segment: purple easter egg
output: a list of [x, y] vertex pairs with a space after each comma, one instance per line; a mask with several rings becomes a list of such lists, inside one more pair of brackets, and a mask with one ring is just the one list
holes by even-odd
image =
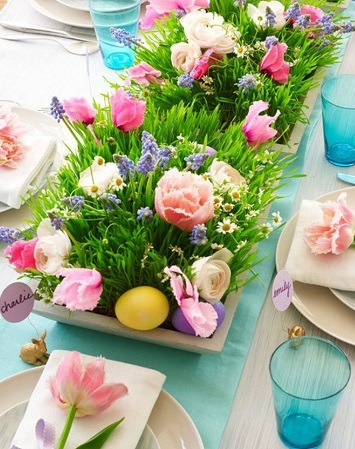
[[176, 330], [180, 331], [180, 332], [188, 334], [195, 335], [195, 332], [191, 325], [189, 324], [184, 315], [180, 307], [178, 307], [174, 312], [172, 316], [172, 324]]
[[226, 314], [226, 310], [224, 305], [222, 302], [218, 302], [214, 304], [213, 305], [213, 306], [217, 313], [217, 327], [219, 327], [223, 322], [225, 318]]

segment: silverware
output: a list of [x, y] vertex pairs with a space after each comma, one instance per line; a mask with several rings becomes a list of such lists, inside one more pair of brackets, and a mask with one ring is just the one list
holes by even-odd
[[3, 39], [13, 41], [19, 41], [40, 40], [44, 40], [53, 41], [59, 44], [66, 50], [71, 53], [78, 55], [84, 55], [93, 53], [99, 50], [99, 46], [97, 42], [89, 41], [75, 41], [71, 42], [63, 41], [54, 37], [36, 36], [21, 36], [17, 37], [9, 36], [1, 36], [0, 34], [0, 39]]
[[0, 21], [0, 25], [4, 27], [12, 30], [21, 32], [25, 33], [29, 33], [42, 35], [62, 37], [64, 38], [84, 41], [88, 41], [97, 42], [94, 32], [90, 33], [90, 30], [85, 29], [85, 33], [69, 31], [64, 31], [64, 30], [42, 27], [31, 25], [30, 26], [11, 23], [3, 22]]
[[351, 175], [343, 173], [338, 173], [337, 175], [338, 179], [342, 180], [343, 181], [351, 184], [355, 184], [355, 175]]

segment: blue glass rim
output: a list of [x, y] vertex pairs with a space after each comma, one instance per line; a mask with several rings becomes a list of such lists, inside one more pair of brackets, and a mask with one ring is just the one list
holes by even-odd
[[339, 75], [332, 76], [325, 80], [321, 87], [321, 94], [322, 100], [324, 100], [335, 107], [348, 110], [350, 111], [355, 110], [355, 105], [350, 107], [351, 106], [343, 106], [343, 105], [336, 102], [336, 100], [330, 100], [327, 96], [325, 92], [331, 82], [332, 82], [336, 79], [342, 79], [340, 80], [350, 79], [353, 81], [354, 87], [355, 85], [355, 74], [337, 74]]
[[[312, 401], [324, 401], [328, 399], [338, 395], [345, 389], [349, 382], [351, 377], [351, 364], [348, 357], [342, 349], [329, 340], [320, 337], [314, 336], [301, 336], [286, 340], [276, 347], [272, 354], [270, 358], [269, 365], [269, 371], [271, 379], [274, 385], [279, 389], [284, 392], [291, 397], [301, 400]], [[273, 376], [271, 367], [272, 361], [277, 351], [283, 346], [287, 344], [302, 344], [302, 340], [317, 340], [332, 347], [342, 355], [347, 363], [348, 368], [349, 372], [348, 377], [344, 383], [342, 387], [332, 394], [321, 398], [309, 398], [298, 396], [287, 391], [283, 388], [278, 383]]]

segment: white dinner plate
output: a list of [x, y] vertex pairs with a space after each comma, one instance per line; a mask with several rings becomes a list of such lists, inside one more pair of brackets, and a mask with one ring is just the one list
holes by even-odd
[[[294, 282], [294, 293], [292, 302], [299, 312], [320, 329], [332, 336], [352, 345], [355, 345], [355, 310], [352, 310], [335, 296], [329, 288], [297, 282]], [[298, 216], [297, 212], [288, 222], [285, 226], [281, 234], [277, 245], [276, 254], [276, 267], [279, 272], [284, 268], [294, 233]], [[329, 200], [335, 201], [341, 192], [347, 192], [347, 204], [353, 209], [355, 209], [355, 186], [327, 193], [316, 200], [323, 202]]]
[[[156, 438], [161, 449], [204, 449], [201, 438], [196, 427], [190, 417], [181, 405], [169, 394], [163, 390], [160, 394], [151, 414], [148, 421], [148, 425]], [[44, 367], [42, 366], [29, 369], [9, 377], [0, 382], [0, 415], [19, 405], [24, 402], [29, 400], [32, 392], [40, 377]]]
[[[60, 166], [63, 161], [63, 156], [66, 150], [63, 143], [63, 139], [68, 142], [72, 140], [68, 133], [62, 124], [59, 124], [52, 116], [27, 108], [14, 104], [11, 109], [19, 116], [19, 120], [31, 128], [31, 132], [39, 136], [42, 135], [49, 135], [57, 138], [57, 156], [54, 162], [51, 170], [55, 171]], [[23, 224], [24, 218], [28, 217], [28, 210], [26, 205], [21, 207], [20, 209], [12, 209], [7, 205], [0, 202], [0, 226], [5, 226], [13, 228], [16, 228]], [[0, 105], [3, 104], [1, 101]]]
[[90, 14], [88, 11], [84, 11], [71, 8], [54, 0], [28, 0], [31, 6], [43, 15], [51, 19], [56, 21], [67, 25], [85, 28], [93, 28], [93, 26]]
[[[2, 414], [0, 414], [0, 434], [2, 447], [9, 449], [19, 424], [25, 414], [28, 403], [28, 401], [23, 401], [25, 402], [20, 403], [9, 409]], [[135, 449], [161, 449], [157, 439], [154, 434], [150, 427], [147, 425], [144, 430], [138, 443]]]

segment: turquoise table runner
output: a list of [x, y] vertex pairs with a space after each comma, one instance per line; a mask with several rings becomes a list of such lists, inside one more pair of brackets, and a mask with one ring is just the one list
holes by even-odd
[[[273, 277], [275, 267], [274, 256], [279, 233], [275, 233], [259, 245], [259, 256], [269, 256], [256, 268], [260, 278], [254, 281], [244, 289], [224, 348], [221, 353], [200, 355], [101, 333], [54, 322], [33, 314], [21, 323], [11, 324], [0, 318], [0, 379], [30, 368], [18, 356], [21, 346], [43, 330], [47, 330], [47, 343], [49, 351], [56, 349], [78, 350], [91, 355], [100, 355], [109, 358], [152, 368], [163, 372], [167, 377], [164, 388], [176, 398], [187, 411], [195, 423], [201, 435], [205, 449], [217, 449], [219, 445], [253, 336], [259, 314], [265, 300], [270, 283]], [[306, 129], [297, 154], [297, 158], [292, 167], [301, 173], [307, 150], [312, 139], [314, 129], [320, 115], [319, 98], [311, 116], [310, 124]], [[280, 211], [284, 220], [288, 219], [292, 211], [292, 207], [300, 179], [292, 179], [281, 191], [282, 198], [276, 201], [273, 206], [273, 211]], [[332, 67], [333, 73], [338, 68]]]

